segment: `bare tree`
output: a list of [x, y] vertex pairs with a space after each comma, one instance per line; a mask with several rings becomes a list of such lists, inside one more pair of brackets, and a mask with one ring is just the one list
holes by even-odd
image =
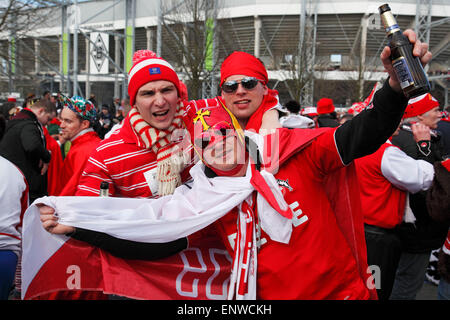
[[200, 98], [202, 86], [204, 81], [208, 81], [215, 71], [214, 66], [208, 66], [207, 63], [213, 53], [213, 22], [216, 16], [217, 8], [213, 7], [216, 1], [206, 0], [187, 0], [185, 1], [173, 0], [169, 2], [165, 2], [166, 7], [163, 10], [164, 14], [162, 22], [167, 33], [171, 39], [176, 51], [169, 53], [175, 59], [177, 64], [188, 78], [190, 98], [195, 99]]
[[34, 62], [36, 58], [33, 53], [21, 54], [22, 64], [19, 64], [17, 60], [17, 52], [19, 48], [23, 49], [29, 46], [21, 39], [30, 38], [30, 32], [35, 30], [39, 27], [45, 26], [47, 20], [49, 16], [45, 11], [60, 4], [61, 1], [41, 0], [10, 0], [0, 2], [0, 59], [4, 61], [3, 66], [1, 69], [1, 74], [9, 78], [9, 91], [11, 91], [13, 86], [12, 79], [18, 77], [25, 78], [34, 82], [38, 81], [30, 73], [30, 68], [22, 68], [23, 65], [28, 65]]

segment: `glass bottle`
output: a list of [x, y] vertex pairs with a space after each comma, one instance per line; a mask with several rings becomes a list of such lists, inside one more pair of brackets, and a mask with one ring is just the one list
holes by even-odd
[[430, 85], [419, 58], [413, 55], [413, 47], [408, 38], [401, 31], [394, 17], [388, 4], [385, 4], [379, 7], [382, 22], [386, 32], [390, 49], [391, 47], [391, 59], [393, 67], [405, 96], [409, 99], [426, 93], [430, 91]]

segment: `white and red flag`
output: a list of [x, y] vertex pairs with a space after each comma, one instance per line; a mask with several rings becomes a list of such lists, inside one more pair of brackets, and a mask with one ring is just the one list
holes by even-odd
[[[209, 179], [204, 175], [201, 162], [190, 170], [195, 182], [190, 188], [186, 186], [179, 187], [173, 195], [154, 199], [138, 199], [87, 197], [46, 197], [36, 200], [25, 213], [23, 237], [22, 284], [22, 299], [75, 298], [97, 299], [104, 298], [103, 294], [114, 294], [139, 299], [226, 299], [228, 294], [232, 259], [219, 239], [215, 237], [194, 238], [187, 249], [171, 257], [154, 261], [126, 260], [115, 257], [104, 251], [80, 241], [59, 235], [53, 235], [44, 230], [41, 224], [37, 203], [42, 203], [55, 208], [62, 224], [69, 225], [106, 233], [116, 237], [134, 241], [147, 242], [166, 242], [190, 235], [206, 227], [245, 201], [253, 192], [250, 166], [246, 176], [233, 178], [221, 177]], [[276, 220], [286, 220], [286, 225], [292, 223], [266, 204], [266, 217], [268, 225], [277, 225]], [[289, 235], [278, 235], [273, 237], [289, 240]], [[256, 288], [253, 288], [251, 298], [256, 298]], [[236, 287], [236, 292], [239, 288], [239, 282], [231, 284]], [[259, 201], [265, 201], [259, 194]], [[289, 228], [282, 231], [290, 233]], [[235, 268], [242, 268], [238, 263]]]

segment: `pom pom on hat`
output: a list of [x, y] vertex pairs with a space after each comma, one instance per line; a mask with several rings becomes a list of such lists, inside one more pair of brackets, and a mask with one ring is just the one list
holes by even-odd
[[132, 64], [134, 65], [141, 61], [145, 59], [152, 58], [158, 58], [155, 52], [154, 52], [150, 50], [139, 50], [135, 52], [132, 59]]
[[320, 116], [320, 114], [325, 114], [334, 112], [335, 108], [334, 103], [333, 105], [333, 100], [329, 98], [323, 98], [319, 100], [317, 104], [317, 112]]
[[409, 118], [417, 116], [425, 113], [436, 107], [439, 107], [439, 103], [430, 93], [426, 93], [426, 94], [410, 99], [404, 113], [403, 118]]
[[132, 107], [135, 103], [135, 97], [140, 87], [151, 81], [164, 80], [172, 82], [175, 86], [180, 96], [180, 81], [173, 67], [165, 60], [157, 56], [153, 51], [147, 50], [139, 50], [134, 53], [132, 61], [134, 62], [128, 74], [128, 92], [130, 99], [130, 104]]

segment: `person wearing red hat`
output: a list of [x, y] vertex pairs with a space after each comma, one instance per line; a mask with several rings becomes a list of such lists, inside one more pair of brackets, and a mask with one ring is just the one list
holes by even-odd
[[317, 110], [318, 116], [317, 121], [318, 127], [337, 127], [339, 126], [339, 122], [335, 111], [335, 107], [333, 103], [333, 100], [329, 98], [321, 98], [317, 103]]
[[317, 111], [317, 107], [307, 106], [309, 107], [305, 107], [301, 110], [300, 114], [309, 118], [313, 120], [314, 122], [314, 127], [318, 127], [317, 121], [318, 115]]
[[[426, 207], [426, 192], [408, 193], [408, 204], [413, 215], [411, 219], [402, 222], [395, 230], [402, 243], [402, 252], [390, 299], [415, 299], [417, 293], [422, 287], [429, 262], [431, 251], [441, 247], [447, 233], [448, 227], [431, 219]], [[403, 116], [403, 124], [398, 135], [392, 139], [392, 143], [397, 146], [412, 158], [424, 160], [432, 164], [442, 160], [442, 148], [439, 136], [434, 133], [440, 116], [438, 100], [428, 93], [409, 100]], [[428, 135], [418, 140], [413, 134], [414, 126], [419, 124], [427, 127]]]
[[[185, 163], [177, 150], [177, 140], [172, 140], [177, 131], [183, 128], [182, 119], [184, 108], [181, 96], [186, 94], [174, 69], [168, 62], [149, 50], [139, 50], [133, 54], [133, 64], [128, 74], [128, 93], [131, 108], [119, 129], [95, 146], [82, 169], [81, 175], [75, 189], [72, 183], [68, 184], [60, 191], [62, 195], [67, 195], [74, 190], [76, 196], [99, 196], [101, 183], [108, 182], [108, 195], [112, 197], [137, 198], [153, 198], [172, 193], [178, 185], [190, 179], [189, 170], [191, 163]], [[100, 293], [86, 292], [68, 296], [57, 293], [47, 298], [54, 299], [102, 299], [106, 298]], [[116, 249], [120, 244], [109, 239], [107, 248]], [[77, 113], [83, 113], [77, 104], [66, 103], [68, 107], [72, 105]], [[90, 233], [88, 237], [98, 239], [102, 236]], [[122, 247], [126, 250], [133, 250], [127, 244]]]
[[91, 196], [98, 196], [101, 182], [105, 181], [109, 182], [109, 196], [132, 197], [153, 197], [172, 193], [176, 187], [189, 178], [188, 169], [183, 167], [172, 153], [176, 145], [171, 141], [171, 134], [182, 128], [181, 118], [184, 109], [181, 97], [183, 93], [180, 81], [173, 67], [165, 60], [155, 55], [151, 50], [138, 50], [133, 57], [133, 63], [128, 76], [128, 91], [131, 108], [120, 129], [102, 142], [91, 155], [81, 177], [76, 195]]
[[[430, 186], [433, 179], [434, 170], [432, 165], [425, 161], [412, 159], [388, 140], [374, 153], [355, 160], [355, 166], [360, 187], [359, 192], [362, 210], [364, 214], [364, 225], [368, 259], [368, 266], [377, 266], [378, 271], [374, 270], [377, 278], [376, 286], [379, 300], [386, 300], [390, 297], [397, 267], [401, 254], [401, 242], [393, 229], [400, 224], [405, 217], [406, 201], [408, 192], [414, 193], [427, 190]], [[414, 128], [414, 135], [418, 141], [430, 134], [427, 126], [416, 124]], [[398, 135], [398, 129], [393, 136]]]
[[60, 115], [61, 121], [61, 129], [60, 138], [62, 142], [71, 141], [71, 146], [69, 151], [63, 161], [61, 170], [58, 174], [59, 178], [59, 184], [54, 195], [67, 196], [71, 196], [75, 195], [80, 178], [89, 156], [101, 141], [101, 139], [92, 127], [96, 119], [97, 114], [95, 107], [90, 101], [78, 96], [70, 98], [61, 95], [63, 108]]

